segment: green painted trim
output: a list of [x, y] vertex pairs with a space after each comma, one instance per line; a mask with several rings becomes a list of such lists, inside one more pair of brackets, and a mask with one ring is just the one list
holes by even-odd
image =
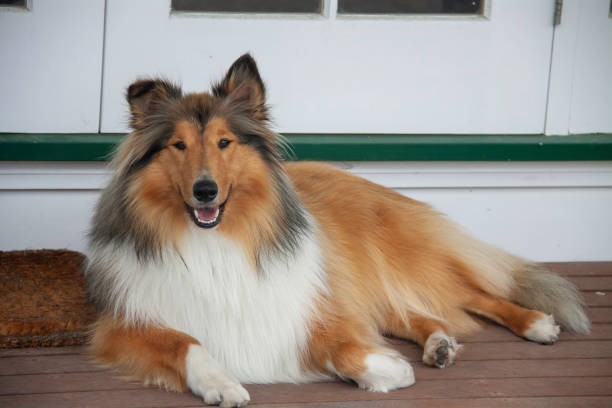
[[562, 161], [585, 160], [612, 160], [612, 134], [596, 135], [551, 136], [531, 135], [333, 135], [327, 136], [302, 134], [287, 136], [299, 159], [363, 161], [367, 160], [376, 161], [412, 160], [417, 161]]
[[[294, 159], [302, 160], [349, 161], [545, 161], [612, 160], [612, 134], [591, 134], [564, 136], [520, 135], [437, 135], [345, 134], [284, 134], [293, 149]], [[28, 134], [0, 133], [0, 161], [106, 161], [116, 145], [126, 135], [122, 134]]]

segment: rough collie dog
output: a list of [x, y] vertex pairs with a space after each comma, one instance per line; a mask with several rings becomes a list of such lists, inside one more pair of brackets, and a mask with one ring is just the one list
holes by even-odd
[[94, 328], [91, 345], [95, 358], [140, 380], [176, 390], [189, 389], [210, 404], [244, 406], [250, 398], [242, 383], [304, 382], [336, 377], [356, 382], [364, 390], [385, 392], [415, 383], [412, 366], [386, 343], [383, 334], [409, 339], [423, 346], [423, 363], [444, 369], [452, 364], [460, 347], [454, 336], [463, 335], [479, 326], [473, 315], [489, 318], [531, 341], [548, 344], [556, 341], [561, 327], [581, 333], [590, 331], [580, 296], [572, 284], [537, 265], [474, 239], [431, 207], [333, 167], [314, 163], [282, 163], [282, 139], [269, 128], [265, 89], [252, 56], [244, 54], [230, 68], [224, 79], [208, 93], [183, 94], [180, 88], [162, 79], [138, 80], [126, 90], [133, 130], [117, 150], [113, 163], [117, 172], [99, 200], [91, 231], [89, 261], [85, 272], [92, 296], [102, 313]]

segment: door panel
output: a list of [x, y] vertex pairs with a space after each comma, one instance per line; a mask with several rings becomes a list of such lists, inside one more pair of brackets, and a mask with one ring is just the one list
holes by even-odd
[[0, 132], [98, 132], [99, 124], [104, 18], [104, 0], [63, 0], [43, 1], [31, 0], [30, 10], [0, 9]]
[[546, 133], [553, 134], [612, 132], [612, 35], [611, 0], [564, 0], [561, 24], [555, 28]]
[[610, 0], [590, 0], [581, 2], [581, 9], [576, 47], [576, 52], [573, 78], [569, 133], [612, 132], [612, 18], [610, 18]]
[[163, 75], [183, 83], [185, 91], [208, 90], [211, 81], [218, 80], [234, 59], [246, 51], [254, 54], [269, 90], [269, 99], [279, 132], [416, 133], [543, 133], [553, 30], [552, 21], [553, 0], [490, 0], [487, 17], [458, 17], [430, 18], [398, 16], [336, 16], [336, 1], [326, 5], [327, 15], [315, 16], [206, 14], [170, 13], [169, 0], [108, 0], [101, 131], [106, 132], [126, 132], [126, 105], [123, 98], [125, 88], [139, 76]]

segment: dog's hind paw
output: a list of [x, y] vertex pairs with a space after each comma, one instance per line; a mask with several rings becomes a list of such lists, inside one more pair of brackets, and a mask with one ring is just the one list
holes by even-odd
[[560, 327], [556, 325], [552, 315], [541, 314], [543, 316], [534, 321], [524, 333], [523, 336], [529, 340], [543, 344], [552, 344], [557, 341], [560, 333]]
[[435, 332], [428, 338], [424, 347], [423, 362], [428, 365], [440, 368], [445, 368], [453, 364], [457, 353], [462, 347], [462, 346], [458, 344], [455, 338], [449, 336], [442, 332]]

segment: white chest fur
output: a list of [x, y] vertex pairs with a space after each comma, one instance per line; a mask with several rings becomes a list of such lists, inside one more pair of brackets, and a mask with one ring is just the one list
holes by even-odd
[[299, 248], [293, 256], [265, 260], [262, 265], [263, 273], [257, 273], [246, 258], [241, 246], [217, 232], [194, 228], [180, 250], [183, 259], [174, 251], [165, 253], [161, 263], [139, 263], [131, 251], [114, 258], [119, 260], [120, 265], [115, 265], [117, 298], [128, 318], [154, 322], [186, 333], [198, 339], [214, 358], [241, 382], [301, 382], [309, 377], [300, 370], [302, 353], [308, 336], [308, 323], [312, 316], [314, 303], [319, 293], [324, 292], [326, 285], [321, 266], [321, 253], [313, 234], [303, 234]]

